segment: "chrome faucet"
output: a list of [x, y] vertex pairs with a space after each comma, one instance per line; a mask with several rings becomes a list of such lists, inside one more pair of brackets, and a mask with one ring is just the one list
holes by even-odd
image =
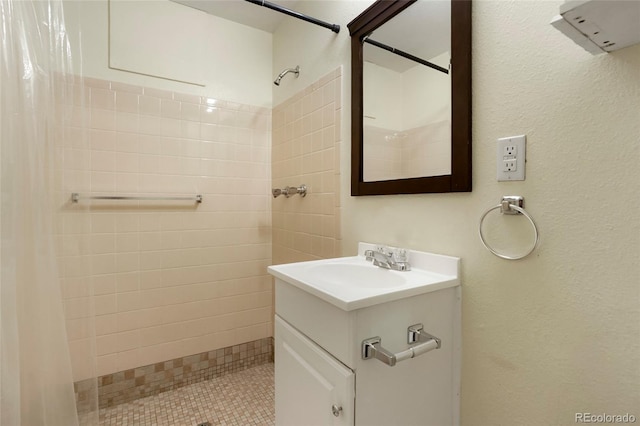
[[410, 271], [411, 269], [410, 263], [408, 262], [406, 250], [402, 249], [391, 249], [384, 247], [378, 247], [377, 250], [366, 250], [364, 254], [367, 261], [372, 261], [374, 265], [385, 269], [389, 269], [399, 271]]

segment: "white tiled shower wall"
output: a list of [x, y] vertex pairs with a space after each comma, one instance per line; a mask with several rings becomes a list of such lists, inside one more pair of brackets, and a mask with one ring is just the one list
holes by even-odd
[[[59, 197], [61, 218], [59, 230], [60, 264], [75, 381], [261, 339], [272, 335], [272, 281], [265, 268], [270, 264], [339, 256], [340, 248], [339, 154], [340, 150], [341, 72], [340, 67], [273, 109], [273, 154], [271, 144], [271, 109], [89, 78], [74, 87], [73, 96], [60, 96], [65, 112], [58, 149], [63, 192]], [[72, 191], [82, 195], [203, 196], [202, 204], [180, 201], [81, 201], [78, 205], [69, 202]], [[271, 200], [270, 188], [303, 184], [309, 187], [308, 197]], [[95, 311], [97, 366], [93, 370], [91, 318]], [[272, 255], [272, 204], [273, 208], [273, 260]]]
[[[61, 96], [66, 111], [58, 151], [63, 167], [60, 174], [65, 192], [60, 195], [61, 224], [59, 229], [60, 265], [75, 381], [271, 336], [272, 284], [265, 268], [271, 263], [271, 110], [209, 98], [86, 78], [83, 86], [76, 80], [75, 97]], [[204, 196], [200, 205], [187, 201], [81, 201], [77, 206], [69, 202], [71, 192], [94, 195]], [[97, 372], [92, 369], [89, 319], [93, 310], [91, 293], [95, 294]]]
[[288, 198], [281, 196], [273, 200], [273, 263], [277, 264], [335, 257], [340, 255], [341, 232], [340, 223], [340, 165], [342, 93], [342, 69], [339, 67], [275, 107], [273, 111], [273, 143], [272, 166], [273, 188], [281, 188], [306, 184], [309, 194], [303, 198], [296, 194]]

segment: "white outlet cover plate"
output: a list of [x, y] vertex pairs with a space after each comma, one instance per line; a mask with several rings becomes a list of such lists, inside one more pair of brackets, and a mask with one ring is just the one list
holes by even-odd
[[[526, 136], [523, 135], [501, 138], [497, 140], [496, 160], [497, 172], [497, 181], [520, 181], [525, 180], [526, 146]], [[511, 167], [514, 160], [515, 162], [515, 170]]]

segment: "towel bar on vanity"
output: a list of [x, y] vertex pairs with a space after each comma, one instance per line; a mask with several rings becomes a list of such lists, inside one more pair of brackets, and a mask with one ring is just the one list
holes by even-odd
[[375, 358], [390, 366], [395, 366], [397, 362], [403, 361], [421, 355], [434, 349], [440, 349], [442, 340], [425, 332], [422, 324], [416, 324], [409, 327], [407, 331], [408, 335], [407, 340], [409, 344], [420, 342], [417, 345], [395, 354], [383, 348], [381, 344], [381, 337], [376, 337], [365, 339], [362, 343], [362, 359], [366, 359]]

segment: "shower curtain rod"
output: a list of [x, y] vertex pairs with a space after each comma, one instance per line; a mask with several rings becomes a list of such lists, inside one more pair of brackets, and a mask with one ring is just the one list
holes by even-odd
[[302, 20], [327, 28], [336, 33], [339, 33], [341, 27], [337, 24], [331, 24], [306, 15], [270, 2], [263, 0], [245, 0], [245, 1], [277, 11]]
[[414, 61], [431, 68], [444, 73], [448, 75], [449, 70], [415, 56], [398, 49], [373, 40], [366, 36], [362, 41], [368, 43], [410, 60]]

